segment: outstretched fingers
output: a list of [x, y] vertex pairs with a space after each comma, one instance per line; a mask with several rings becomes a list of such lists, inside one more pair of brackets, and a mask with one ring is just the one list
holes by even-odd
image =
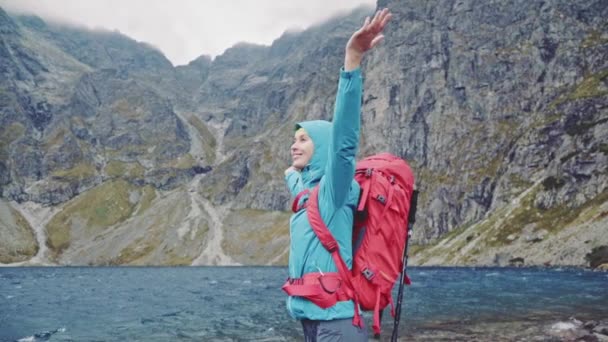
[[371, 22], [372, 26], [376, 26], [379, 21], [380, 17], [381, 19], [382, 14], [385, 9], [379, 11], [377, 11], [374, 16], [373, 20]]
[[384, 27], [388, 21], [390, 19], [391, 15], [387, 8], [382, 9], [376, 12], [371, 20], [369, 16], [366, 18], [363, 25], [358, 31], [362, 33], [369, 33], [376, 34], [382, 31]]
[[[352, 35], [347, 44], [347, 50], [353, 53], [362, 55], [365, 52], [379, 44], [384, 38], [382, 32], [385, 26], [391, 18], [391, 12], [386, 8], [378, 11], [371, 18], [368, 16], [361, 27]], [[351, 56], [353, 55], [351, 54], [346, 57]]]
[[355, 33], [357, 36], [365, 33], [369, 31], [370, 25], [370, 18], [368, 15], [365, 20], [363, 25]]
[[382, 31], [392, 16], [390, 12], [387, 8], [385, 8], [380, 11], [378, 11], [376, 16], [374, 17], [374, 21], [372, 22], [374, 30], [374, 32], [378, 33]]
[[379, 35], [375, 37], [370, 44], [370, 49], [373, 48], [382, 41], [383, 41], [384, 37], [384, 35]]
[[385, 8], [386, 12], [382, 19], [381, 23], [382, 27], [384, 27], [392, 17], [392, 13], [386, 9]]

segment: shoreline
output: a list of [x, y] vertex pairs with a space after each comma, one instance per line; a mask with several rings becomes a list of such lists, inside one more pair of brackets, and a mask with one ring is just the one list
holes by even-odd
[[[254, 268], [286, 268], [288, 265], [130, 265], [126, 264], [120, 265], [96, 265], [62, 264], [46, 263], [42, 264], [36, 263], [31, 263], [27, 261], [8, 264], [0, 263], [0, 268], [29, 268], [78, 267], [105, 268], [109, 267], [142, 268], [161, 268], [166, 267], [185, 268], [208, 267], [243, 268], [251, 267]], [[568, 270], [573, 270], [606, 273], [608, 269], [596, 268], [591, 268], [587, 266], [533, 266], [492, 266], [484, 265], [478, 266], [472, 265], [468, 266], [452, 265], [443, 266], [441, 265], [428, 266], [408, 266], [408, 270], [415, 269], [455, 269], [510, 270], [553, 270], [557, 271]]]

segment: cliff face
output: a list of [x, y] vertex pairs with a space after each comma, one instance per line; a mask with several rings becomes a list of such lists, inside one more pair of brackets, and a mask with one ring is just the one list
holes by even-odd
[[[47, 23], [36, 17], [11, 17], [0, 9], [0, 189], [9, 209], [25, 218], [19, 227], [12, 215], [0, 228], [12, 234], [22, 250], [23, 257], [5, 257], [1, 262], [22, 261], [38, 251], [37, 261], [70, 264], [169, 264], [282, 263], [286, 262], [288, 196], [281, 176], [289, 161], [288, 149], [293, 123], [306, 119], [330, 119], [345, 42], [372, 9], [361, 9], [299, 33], [286, 33], [268, 47], [240, 43], [213, 60], [203, 56], [185, 66], [173, 67], [158, 50], [114, 32], [94, 32]], [[547, 2], [379, 1], [378, 6], [390, 8], [394, 15], [381, 46], [365, 58], [361, 156], [385, 150], [406, 158], [414, 169], [421, 194], [414, 241], [415, 264], [506, 264], [521, 257], [525, 264], [586, 264], [585, 255], [595, 247], [608, 244], [608, 169], [608, 23], [608, 7], [600, 0]], [[38, 228], [50, 250], [39, 248], [30, 233]]]
[[[367, 95], [365, 111], [372, 114], [368, 128], [370, 150], [385, 146], [413, 161], [422, 195], [422, 205], [416, 237], [421, 241], [431, 242], [460, 226], [452, 235], [460, 241], [446, 246], [446, 239], [413, 261], [434, 264], [492, 264], [499, 259], [511, 260], [520, 257], [533, 264], [548, 263], [582, 264], [591, 244], [606, 244], [602, 234], [608, 226], [605, 213], [607, 160], [606, 156], [607, 126], [607, 27], [599, 15], [607, 14], [607, 6], [599, 2], [572, 3], [521, 2], [517, 3], [489, 2], [482, 5], [458, 0], [445, 7], [430, 3], [399, 6], [392, 3], [399, 28], [389, 31], [383, 51], [369, 60], [367, 94], [372, 92], [370, 83], [385, 85], [379, 94]], [[381, 136], [380, 132], [389, 132], [388, 141], [372, 138]], [[392, 82], [377, 76], [393, 72]], [[380, 57], [394, 51], [397, 58]]]

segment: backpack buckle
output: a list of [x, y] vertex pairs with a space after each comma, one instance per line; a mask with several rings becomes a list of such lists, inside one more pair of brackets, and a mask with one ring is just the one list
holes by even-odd
[[366, 268], [362, 270], [362, 272], [363, 276], [369, 281], [370, 281], [374, 278], [375, 274], [375, 273], [368, 268]]
[[338, 245], [336, 241], [334, 240], [326, 244], [321, 243], [326, 249], [329, 253], [332, 253], [338, 250]]
[[290, 285], [303, 285], [303, 279], [301, 278], [288, 278], [287, 280]]
[[395, 184], [395, 181], [396, 179], [394, 175], [391, 175], [390, 182], [391, 184]]
[[384, 205], [386, 204], [386, 198], [382, 195], [378, 195], [376, 198], [378, 201]]
[[371, 177], [373, 169], [371, 168], [367, 168], [369, 169], [366, 169], [365, 175], [367, 178]]

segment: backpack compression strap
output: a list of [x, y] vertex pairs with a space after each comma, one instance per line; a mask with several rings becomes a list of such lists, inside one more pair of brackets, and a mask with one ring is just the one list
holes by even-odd
[[354, 292], [354, 288], [352, 284], [350, 271], [339, 253], [339, 245], [325, 224], [321, 216], [318, 203], [318, 197], [319, 187], [318, 185], [313, 188], [308, 201], [307, 210], [307, 215], [310, 225], [323, 246], [326, 250], [330, 252], [345, 286], [346, 286], [345, 290], [347, 294], [354, 302], [355, 306], [353, 324], [363, 329], [363, 322], [360, 317], [357, 293]]

